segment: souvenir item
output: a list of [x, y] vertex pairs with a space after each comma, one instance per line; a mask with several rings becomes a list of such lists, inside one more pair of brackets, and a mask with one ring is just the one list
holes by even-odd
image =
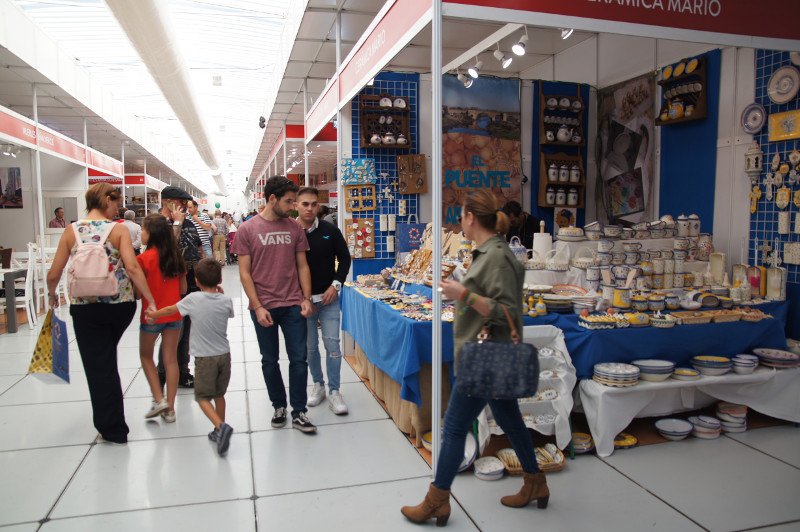
[[682, 214], [678, 217], [676, 225], [678, 232], [678, 237], [689, 237], [689, 229], [690, 225], [688, 217]]
[[557, 132], [556, 136], [559, 142], [569, 142], [571, 139], [573, 134], [573, 130], [563, 123], [559, 128]]
[[791, 190], [784, 186], [776, 191], [775, 201], [776, 205], [779, 209], [785, 209], [789, 205], [791, 198]]
[[764, 107], [757, 103], [752, 103], [746, 107], [741, 117], [741, 123], [743, 128], [746, 133], [753, 135], [762, 130], [766, 120], [766, 111]]
[[788, 158], [790, 162], [793, 166], [797, 166], [800, 162], [800, 150], [796, 149], [789, 154]]
[[565, 164], [560, 166], [559, 173], [559, 181], [562, 182], [568, 182], [569, 180], [570, 171], [569, 167]]
[[679, 62], [676, 66], [674, 70], [674, 77], [678, 77], [684, 74], [686, 68], [686, 64], [683, 62]]
[[[348, 185], [365, 184], [374, 183], [377, 178], [375, 171], [375, 160], [371, 158], [362, 158], [360, 159], [342, 159], [341, 164], [341, 172], [343, 180], [343, 184]], [[380, 144], [380, 137], [376, 135]]]
[[781, 141], [795, 139], [800, 137], [800, 110], [795, 110], [778, 113], [773, 113], [769, 115], [769, 141]]
[[666, 81], [670, 79], [671, 78], [673, 73], [673, 69], [672, 65], [668, 65], [670, 66], [665, 67], [662, 73], [662, 79]]
[[395, 99], [393, 103], [393, 107], [400, 109], [405, 109], [406, 107], [406, 103], [404, 99], [399, 97]]
[[582, 109], [582, 103], [581, 101], [576, 99], [577, 100], [572, 101], [571, 107], [573, 112], [580, 112]]
[[698, 243], [698, 249], [694, 259], [702, 261], [707, 261], [710, 255], [714, 250], [712, 236], [706, 233], [704, 233], [699, 236]]
[[564, 189], [563, 188], [559, 188], [556, 193], [556, 204], [559, 205], [565, 205], [566, 203], [566, 194]]
[[388, 145], [392, 145], [396, 143], [396, 141], [395, 137], [393, 133], [389, 131], [384, 134], [382, 138], [382, 143]]
[[545, 132], [545, 134], [546, 140], [549, 142], [553, 142], [555, 139], [555, 135], [553, 131], [551, 130], [549, 130]]
[[576, 163], [571, 167], [570, 172], [570, 182], [573, 183], [579, 183], [581, 178], [581, 172], [579, 167]]
[[787, 211], [783, 211], [778, 213], [778, 234], [786, 235], [790, 233], [790, 213]]
[[559, 107], [564, 110], [567, 110], [571, 108], [571, 102], [568, 98], [564, 97], [559, 100]]
[[567, 199], [567, 205], [570, 206], [577, 206], [578, 204], [578, 193], [576, 188], [570, 188], [568, 192]]
[[756, 183], [753, 188], [749, 195], [750, 199], [750, 214], [756, 214], [758, 201], [762, 196], [762, 193], [760, 188]]
[[425, 156], [421, 154], [413, 155], [397, 155], [398, 179], [398, 191], [402, 194], [406, 194], [427, 193], [427, 176], [426, 171]]
[[688, 63], [686, 69], [686, 74], [690, 74], [696, 70], [699, 65], [699, 60], [696, 58], [692, 58]]
[[387, 97], [382, 97], [379, 101], [379, 106], [382, 107], [392, 107], [393, 103], [391, 98]]
[[688, 217], [689, 221], [689, 237], [695, 237], [699, 236], [700, 232], [700, 228], [701, 224], [700, 219], [697, 214], [692, 214]]
[[798, 208], [800, 208], [800, 190], [797, 191], [796, 190], [793, 196], [793, 201], [794, 205]]
[[398, 135], [397, 140], [397, 144], [402, 145], [404, 145], [408, 142], [404, 134], [402, 134], [402, 133]]
[[546, 197], [545, 197], [547, 205], [554, 205], [555, 203], [555, 190], [552, 186], [548, 186], [546, 190]]
[[555, 163], [551, 163], [548, 168], [548, 180], [552, 182], [554, 182], [558, 181], [559, 173], [559, 168], [557, 164]]
[[785, 66], [775, 71], [769, 81], [767, 91], [769, 97], [772, 102], [778, 104], [783, 104], [787, 103], [797, 96], [800, 85], [800, 74], [796, 68], [792, 66]]
[[558, 101], [555, 97], [547, 98], [546, 105], [548, 109], [553, 110], [558, 106]]

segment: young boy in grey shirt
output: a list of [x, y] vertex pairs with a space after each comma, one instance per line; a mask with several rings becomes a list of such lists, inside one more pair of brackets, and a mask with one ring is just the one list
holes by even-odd
[[195, 357], [195, 381], [194, 386], [195, 398], [203, 412], [214, 425], [215, 429], [208, 436], [210, 440], [216, 442], [218, 455], [224, 455], [228, 449], [233, 428], [225, 422], [225, 396], [231, 373], [231, 363], [230, 350], [227, 334], [228, 319], [234, 317], [233, 303], [230, 297], [221, 292], [221, 265], [212, 259], [206, 258], [199, 261], [194, 269], [197, 285], [202, 291], [190, 293], [176, 304], [154, 311], [148, 311], [147, 316], [148, 320], [171, 315], [177, 312], [183, 317], [190, 316], [192, 321], [192, 329], [190, 333], [190, 354]]

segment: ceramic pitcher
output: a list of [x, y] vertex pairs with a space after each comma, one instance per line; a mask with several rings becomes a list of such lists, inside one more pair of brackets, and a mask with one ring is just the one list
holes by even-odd
[[714, 251], [712, 235], [707, 233], [704, 233], [699, 236], [697, 246], [697, 251], [695, 255], [695, 260], [705, 261], [709, 260], [710, 255]]

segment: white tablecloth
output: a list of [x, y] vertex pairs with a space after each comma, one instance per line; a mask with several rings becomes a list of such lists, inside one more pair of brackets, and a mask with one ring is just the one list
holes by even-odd
[[716, 377], [703, 377], [696, 381], [680, 381], [672, 379], [658, 383], [641, 381], [635, 386], [628, 388], [613, 388], [602, 385], [592, 380], [581, 380], [579, 387], [580, 400], [596, 446], [597, 454], [602, 457], [611, 455], [614, 450], [614, 438], [637, 417], [664, 416], [675, 412], [699, 409], [719, 400], [745, 405], [763, 414], [800, 424], [800, 368], [788, 370], [776, 370], [760, 367], [752, 375], [740, 375], [732, 373]]
[[[674, 238], [665, 238], [667, 239], [619, 240], [615, 240], [613, 251], [624, 251], [623, 247], [623, 243], [632, 243], [637, 242], [642, 244], [642, 250], [646, 251], [650, 250], [673, 249], [674, 243]], [[575, 242], [555, 241], [554, 245], [557, 250], [561, 250], [566, 246], [569, 250], [571, 259], [581, 248], [587, 248], [595, 252], [597, 248], [597, 241], [585, 240], [587, 241]], [[683, 270], [687, 273], [704, 273], [708, 266], [708, 261], [685, 261]]]
[[569, 284], [584, 287], [586, 280], [586, 272], [582, 269], [571, 267], [565, 272], [559, 272], [547, 270], [525, 270], [525, 284], [536, 285], [546, 285]]

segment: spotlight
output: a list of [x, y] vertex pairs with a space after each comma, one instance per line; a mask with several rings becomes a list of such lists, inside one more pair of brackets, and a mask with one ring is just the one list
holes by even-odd
[[11, 154], [10, 146], [6, 145], [2, 147], [3, 152], [1, 153], [6, 156], [10, 156]]
[[503, 69], [507, 69], [510, 65], [513, 59], [512, 57], [506, 57], [499, 48], [499, 43], [496, 48], [498, 49], [493, 52], [493, 56], [499, 61]]
[[512, 51], [515, 55], [520, 56], [525, 55], [526, 51], [526, 45], [529, 39], [528, 36], [527, 28], [525, 25], [524, 29], [525, 33], [520, 38], [517, 44], [512, 46]]
[[574, 29], [570, 28], [566, 29], [562, 29], [561, 32], [561, 38], [564, 40], [568, 39], [572, 34], [574, 31]]
[[262, 130], [263, 129], [266, 127], [266, 121], [265, 117], [261, 116], [259, 118], [259, 126]]
[[467, 71], [470, 76], [475, 79], [479, 78], [480, 73], [480, 69], [481, 69], [483, 65], [482, 61], [480, 61], [476, 56], [476, 62], [474, 66], [469, 67]]
[[457, 75], [457, 79], [463, 84], [465, 88], [469, 88], [471, 87], [473, 82], [472, 78], [471, 78], [467, 76], [462, 73], [458, 73]]

